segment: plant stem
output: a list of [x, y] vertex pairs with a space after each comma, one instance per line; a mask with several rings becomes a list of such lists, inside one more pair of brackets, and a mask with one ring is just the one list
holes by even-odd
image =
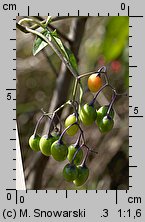
[[39, 125], [41, 121], [45, 115], [43, 114], [38, 120], [34, 130], [34, 134], [33, 132], [34, 138], [35, 138], [37, 131]]
[[113, 90], [113, 95], [110, 103], [109, 106], [107, 113], [107, 116], [109, 116], [110, 112], [114, 102], [115, 102], [116, 97], [117, 95], [115, 90]]
[[55, 110], [53, 111], [56, 113], [59, 111], [63, 108], [65, 107], [63, 106], [70, 105], [71, 105], [71, 101], [69, 99], [67, 102], [63, 104]]
[[41, 23], [43, 22], [40, 22], [31, 18], [25, 18], [21, 19], [18, 23], [20, 25], [22, 25], [22, 23], [27, 22], [32, 22], [38, 25], [38, 27], [43, 27], [41, 28], [45, 29], [45, 25], [43, 24]]
[[80, 125], [76, 122], [74, 122], [74, 123], [68, 126], [68, 127], [64, 129], [59, 138], [60, 143], [62, 140], [62, 138], [68, 129], [74, 125]]
[[[70, 17], [66, 16], [58, 16], [60, 17], [55, 17], [51, 19], [51, 22], [55, 22], [66, 19], [78, 17], [76, 16], [68, 16]], [[36, 24], [30, 27], [30, 28], [34, 30], [40, 27], [39, 26], [39, 25]], [[42, 22], [41, 20], [41, 24], [45, 24], [46, 22], [45, 18]], [[37, 19], [37, 16], [36, 17]]]
[[26, 28], [26, 27], [23, 26], [18, 23], [16, 23], [16, 27], [23, 32], [27, 34], [29, 33]]
[[91, 149], [85, 144], [83, 144], [84, 148], [85, 146], [87, 150], [88, 148], [89, 152], [94, 152], [92, 153], [98, 154], [98, 152]]
[[75, 122], [67, 127], [67, 128], [64, 129], [59, 138], [60, 143], [62, 140], [62, 138], [68, 129], [72, 127], [73, 125], [77, 125], [79, 128], [80, 129], [83, 140], [85, 142], [84, 134], [83, 131], [80, 126], [78, 122], [77, 121]]
[[[60, 36], [66, 41], [70, 43], [72, 43], [71, 39], [70, 39], [65, 35], [58, 30], [57, 28], [50, 24], [47, 24], [47, 26], [46, 23], [46, 22], [47, 21], [43, 20], [44, 21], [40, 20], [40, 15], [39, 17], [37, 16], [33, 16], [37, 18], [42, 22], [39, 22], [39, 24], [41, 24], [41, 28], [43, 26], [43, 28], [44, 28], [43, 24], [44, 26], [45, 24], [46, 26], [45, 27], [47, 27], [49, 27], [52, 31], [57, 30], [58, 35]], [[29, 33], [24, 26], [21, 25], [21, 21], [20, 19], [20, 24], [18, 23], [16, 23], [16, 27], [22, 31], [23, 32], [27, 34]], [[35, 30], [39, 28], [40, 26], [40, 25], [36, 24], [34, 25], [29, 27], [30, 29]]]
[[77, 90], [78, 82], [78, 78], [75, 78], [74, 88], [73, 89], [72, 100], [75, 101], [76, 94]]
[[77, 139], [77, 140], [74, 145], [75, 147], [79, 146], [81, 137], [82, 135], [82, 133], [80, 133], [80, 134]]
[[59, 134], [61, 134], [62, 130], [62, 123], [60, 118], [57, 113], [55, 113], [57, 118], [59, 122], [60, 127], [59, 130]]
[[[51, 126], [54, 120], [55, 115], [59, 120], [60, 122], [59, 116], [58, 118], [57, 112], [61, 110], [64, 106], [69, 104], [70, 105], [72, 104], [70, 103], [72, 102], [68, 101], [62, 105], [55, 110], [52, 115], [52, 118], [50, 123], [49, 130], [47, 136], [48, 137], [49, 137], [51, 132]], [[61, 122], [60, 124], [60, 131], [62, 129]], [[50, 115], [50, 113], [47, 113], [47, 115]]]
[[[78, 74], [72, 67], [68, 61], [61, 53], [55, 45], [55, 44], [51, 42], [53, 41], [50, 41], [46, 38], [47, 43], [48, 43], [58, 56], [67, 67], [75, 78], [77, 78], [75, 77], [79, 75]], [[38, 31], [37, 35], [39, 33]], [[44, 39], [45, 41], [45, 38]]]
[[21, 26], [20, 28], [21, 23], [23, 23], [25, 21], [29, 22], [27, 21], [36, 22], [41, 27], [44, 29], [45, 29], [45, 25], [44, 25], [40, 22], [36, 21], [33, 19], [29, 19], [25, 18], [27, 19], [23, 19], [18, 22], [20, 23], [17, 23], [17, 28], [21, 29], [22, 32], [23, 30], [26, 34], [26, 31], [33, 34], [38, 36], [44, 41], [51, 46], [51, 47], [58, 56], [67, 67], [75, 78], [78, 76], [78, 72], [77, 71], [73, 69], [71, 65], [58, 49], [56, 46], [56, 43], [53, 42], [48, 39], [41, 33], [36, 30], [30, 29], [32, 28]]
[[83, 161], [81, 165], [84, 166], [86, 166], [86, 162], [88, 158], [89, 152], [89, 148], [87, 148], [87, 152]]
[[49, 138], [51, 134], [51, 127], [54, 122], [52, 121], [54, 121], [55, 113], [53, 113], [53, 116], [52, 116], [49, 128], [47, 135], [47, 138]]
[[109, 86], [107, 82], [106, 84], [102, 86], [93, 99], [90, 103], [90, 104], [88, 105], [93, 106], [96, 100], [96, 99], [98, 96], [102, 91], [102, 90], [108, 86]]
[[[105, 82], [109, 84], [109, 80], [107, 74], [107, 68], [104, 66], [103, 66], [97, 71], [93, 71], [82, 74], [77, 77], [79, 79], [80, 79], [93, 74], [97, 74], [98, 72], [98, 76], [100, 74], [104, 74], [105, 76]], [[104, 72], [102, 71], [104, 68]]]
[[82, 129], [78, 123], [78, 126], [81, 133], [83, 142], [85, 145], [85, 140], [84, 133]]
[[[107, 70], [106, 66], [102, 66], [98, 71], [99, 71], [99, 74], [104, 74], [105, 78], [105, 82], [109, 84], [109, 80], [107, 74]], [[104, 72], [101, 71], [104, 70]]]
[[97, 74], [101, 73], [105, 73], [106, 72], [93, 71], [85, 73], [79, 75], [77, 78], [79, 79], [83, 78], [92, 74], [99, 73]]
[[74, 159], [75, 161], [76, 156], [81, 149], [82, 145], [78, 148], [77, 149], [75, 152], [73, 157], [71, 161], [71, 164], [74, 164]]
[[[71, 39], [70, 39], [55, 27], [49, 23], [52, 22], [52, 18], [50, 21], [50, 17], [49, 15], [45, 23], [45, 27], [49, 27], [52, 31], [57, 30], [58, 35], [60, 36], [66, 41], [70, 43], [72, 43]], [[40, 16], [34, 16], [34, 18], [36, 18], [42, 22], [43, 20], [44, 19]]]

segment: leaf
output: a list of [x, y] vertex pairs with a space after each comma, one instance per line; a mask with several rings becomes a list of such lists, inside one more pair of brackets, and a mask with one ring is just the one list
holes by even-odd
[[[42, 49], [48, 45], [48, 44], [39, 37], [37, 36], [34, 41], [33, 46], [33, 54], [34, 56], [39, 53]], [[50, 35], [49, 32], [50, 31], [44, 30], [41, 32], [44, 36], [49, 38]]]
[[52, 31], [54, 32], [50, 32], [50, 36], [51, 35], [53, 40], [54, 40], [57, 45], [59, 49], [63, 55], [67, 60], [74, 70], [77, 71], [77, 67], [78, 69], [76, 59], [74, 55], [71, 51], [70, 49], [69, 49], [65, 46], [64, 45], [58, 35], [56, 30]]
[[49, 17], [48, 15], [45, 26], [47, 27], [48, 24], [51, 23], [52, 20], [50, 15]]
[[69, 58], [66, 51], [64, 46], [60, 38], [59, 38], [56, 30], [52, 31], [54, 32], [50, 32], [50, 34], [52, 37], [52, 38], [55, 42], [63, 54], [68, 61]]
[[[71, 51], [71, 50], [66, 47], [61, 40], [58, 35], [56, 30], [55, 30], [51, 32], [50, 31], [45, 29], [40, 33], [43, 35], [53, 44], [55, 43], [56, 47], [58, 47], [59, 52], [61, 53], [64, 58], [65, 56], [65, 58], [70, 65], [74, 71], [77, 71], [77, 64], [76, 59], [74, 55]], [[33, 47], [33, 55], [35, 55], [42, 50], [42, 49], [48, 45], [44, 40], [37, 36], [34, 42]]]
[[76, 59], [74, 55], [71, 50], [66, 47], [65, 47], [67, 54], [69, 58], [69, 61], [70, 63], [74, 70], [75, 69], [77, 72], [78, 68], [78, 67]]

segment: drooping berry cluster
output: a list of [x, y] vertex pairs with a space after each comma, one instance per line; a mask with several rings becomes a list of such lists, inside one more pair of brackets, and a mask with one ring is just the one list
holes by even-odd
[[[83, 125], [88, 126], [92, 125], [95, 121], [101, 133], [107, 133], [113, 128], [114, 124], [114, 112], [113, 105], [118, 94], [109, 82], [106, 71], [106, 67], [102, 67], [96, 72], [90, 75], [88, 79], [88, 87], [91, 92], [96, 94], [91, 102], [83, 105], [83, 106], [78, 102], [74, 100], [69, 100], [59, 108], [51, 114], [42, 112], [43, 114], [38, 121], [35, 128], [34, 133], [29, 140], [29, 144], [32, 150], [37, 151], [41, 151], [42, 154], [46, 156], [51, 156], [57, 161], [63, 161], [68, 159], [69, 163], [64, 166], [63, 172], [63, 176], [65, 180], [69, 182], [73, 182], [76, 186], [80, 186], [85, 183], [89, 175], [89, 170], [87, 166], [87, 159], [90, 152], [98, 153], [90, 149], [86, 144], [84, 134]], [[67, 117], [64, 124], [65, 128], [61, 133], [61, 126], [59, 132], [57, 127], [54, 123], [54, 118], [59, 110], [63, 108], [66, 105], [71, 105], [75, 111]], [[112, 97], [110, 103], [96, 109], [95, 104], [96, 99], [99, 94], [105, 87], [109, 87], [112, 91]], [[44, 115], [51, 119], [49, 130], [47, 134], [40, 137], [37, 133], [37, 129]], [[73, 136], [80, 131], [76, 144], [66, 145], [63, 138], [66, 132], [69, 136]], [[51, 132], [52, 125], [54, 125], [55, 132]], [[87, 75], [85, 74], [81, 75], [83, 76], [79, 76], [79, 79]], [[103, 82], [102, 74], [105, 78], [104, 84]], [[58, 118], [60, 125], [62, 124], [61, 120]]]

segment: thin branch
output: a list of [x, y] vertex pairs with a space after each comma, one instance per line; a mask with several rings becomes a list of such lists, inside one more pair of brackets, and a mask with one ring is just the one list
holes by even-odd
[[25, 27], [17, 23], [16, 22], [16, 27], [20, 30], [25, 33], [29, 33]]
[[98, 73], [99, 74], [100, 73], [105, 74], [107, 72], [101, 72], [97, 70], [98, 71], [92, 71], [85, 73], [81, 74], [76, 78], [80, 79], [83, 78], [92, 74]]
[[[58, 34], [62, 37], [62, 38], [70, 43], [72, 42], [67, 36], [62, 33], [56, 28], [49, 24], [48, 23], [48, 27], [52, 29], [53, 30], [55, 30], [56, 29]], [[58, 16], [60, 17], [56, 17], [52, 18], [52, 21], [50, 22], [54, 22], [66, 19], [78, 17], [76, 16], [68, 16], [70, 17], [66, 16]], [[40, 23], [42, 24], [42, 25], [46, 23], [46, 20], [44, 19], [40, 16], [31, 16], [41, 21]], [[35, 24], [29, 28], [35, 30], [40, 27], [39, 26], [38, 24]], [[24, 31], [26, 33], [30, 33], [25, 30]], [[84, 17], [86, 17], [85, 15]], [[21, 31], [23, 31], [22, 29]]]
[[[53, 95], [50, 106], [49, 111], [50, 112], [52, 113], [55, 110], [56, 113], [57, 108], [67, 100], [67, 98], [71, 81], [72, 81], [72, 76], [69, 71], [63, 63], [62, 63], [60, 71], [60, 75], [58, 77], [56, 84], [56, 88]], [[80, 21], [80, 19], [79, 18], [72, 22], [70, 29], [70, 33], [72, 41], [72, 43], [70, 46], [71, 51], [74, 53], [76, 58], [77, 58], [78, 54], [78, 50], [79, 50], [81, 42], [85, 28], [86, 21], [85, 19]], [[49, 162], [45, 159], [43, 158], [40, 160], [38, 160], [38, 163], [40, 163], [39, 168], [37, 167], [35, 168], [34, 175], [32, 174], [34, 181], [34, 182], [31, 187], [33, 188], [31, 189], [42, 189], [42, 177], [40, 178], [41, 174], [43, 177], [44, 168], [45, 170], [46, 164]], [[61, 111], [57, 114], [61, 115]], [[63, 87], [65, 87], [65, 90], [62, 90]], [[45, 125], [45, 128], [44, 131], [47, 127], [47, 125]], [[64, 106], [60, 107], [63, 108]]]
[[[47, 27], [49, 27], [52, 31], [56, 30], [59, 36], [60, 36], [66, 41], [70, 43], [72, 42], [69, 38], [60, 31], [55, 27], [49, 23], [48, 22]], [[44, 19], [40, 16], [32, 16], [42, 22], [44, 21]], [[46, 22], [47, 21], [45, 21], [45, 22]], [[33, 29], [33, 28], [32, 27], [32, 29]]]
[[[72, 68], [71, 64], [67, 61], [67, 60], [58, 49], [56, 45], [57, 44], [53, 42], [53, 43], [41, 33], [36, 30], [33, 30], [27, 27], [25, 27], [25, 31], [29, 31], [28, 32], [40, 37], [41, 39], [51, 46], [51, 47], [58, 56], [64, 63], [70, 71], [75, 78], [78, 76], [78, 72]], [[16, 26], [17, 24], [17, 28], [20, 28], [20, 24], [17, 23]], [[23, 31], [22, 28], [21, 31]], [[39, 23], [41, 22], [36, 22]]]
[[[66, 19], [74, 18], [78, 18], [79, 17], [77, 16], [55, 16], [57, 17], [53, 17], [51, 20], [51, 23]], [[62, 38], [63, 38], [67, 41], [71, 43], [72, 41], [67, 37], [63, 34], [57, 29], [57, 30], [58, 34], [62, 36]], [[33, 16], [33, 17], [38, 19], [39, 20], [40, 20], [42, 25], [46, 23], [46, 20], [39, 16]], [[30, 27], [30, 28], [34, 30], [40, 27], [38, 26], [40, 25], [35, 24], [34, 25]], [[48, 25], [49, 27], [53, 29], [56, 29], [56, 28], [49, 24]], [[79, 18], [88, 18], [88, 16], [80, 16]]]
[[70, 43], [72, 42], [68, 37], [61, 32], [56, 28], [50, 24], [48, 24], [48, 26], [51, 30], [55, 31], [53, 30], [56, 30], [59, 36], [60, 36], [66, 41]]

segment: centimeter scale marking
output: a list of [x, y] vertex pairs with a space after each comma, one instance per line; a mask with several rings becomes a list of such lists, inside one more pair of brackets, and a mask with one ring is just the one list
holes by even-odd
[[[19, 204], [18, 192], [19, 194], [18, 190], [11, 188], [13, 189], [6, 189], [6, 191], [15, 191], [16, 196], [15, 197], [15, 201], [16, 205]], [[115, 190], [115, 204], [118, 204], [118, 190]], [[65, 197], [67, 200], [68, 196], [68, 190], [65, 190]], [[23, 193], [28, 194], [29, 192], [30, 191], [31, 193], [31, 190], [25, 190], [24, 192], [23, 190]], [[39, 194], [39, 190], [34, 190], [36, 194]], [[74, 191], [77, 195], [79, 192], [79, 190], [74, 190]], [[48, 193], [48, 190], [43, 190], [44, 193]], [[89, 190], [84, 190], [84, 194], [85, 192], [87, 195], [88, 191]], [[108, 190], [104, 190], [107, 195], [109, 191]], [[54, 190], [57, 195], [58, 191], [59, 190]], [[96, 190], [96, 192], [95, 190], [96, 194], [100, 191]], [[129, 192], [127, 191], [129, 190], [125, 190], [125, 193]], [[42, 190], [41, 191], [42, 193]], [[52, 193], [52, 190], [51, 191]], [[24, 199], [24, 196], [23, 197]]]
[[[130, 8], [128, 5], [127, 15], [131, 18], [141, 18], [144, 16], [136, 16], [130, 15]], [[16, 197], [16, 204], [18, 204], [18, 191], [15, 189], [6, 189], [6, 191], [15, 191]], [[129, 115], [129, 118], [143, 118], [143, 115]], [[115, 193], [115, 203], [118, 204], [118, 190], [116, 190]], [[16, 91], [16, 88], [7, 88], [6, 91], [10, 92], [12, 91]], [[136, 68], [139, 66], [135, 65], [129, 65], [129, 68]], [[129, 168], [137, 168], [137, 165], [130, 165]], [[65, 190], [65, 197], [68, 198], [68, 190]], [[28, 16], [30, 16], [30, 6], [28, 6]], [[16, 38], [10, 38], [10, 41], [16, 41]], [[16, 141], [16, 138], [10, 138], [10, 141]], [[80, 16], [80, 10], [78, 10], [77, 15]], [[35, 193], [37, 194], [40, 192], [37, 190], [35, 190]], [[79, 190], [75, 190], [76, 194], [80, 191]], [[133, 36], [131, 35], [129, 35], [129, 38], [133, 38]], [[131, 28], [134, 26], [130, 25], [129, 24], [129, 28]], [[129, 48], [131, 48], [134, 46], [130, 45], [129, 44]], [[134, 146], [130, 145], [129, 144], [129, 148], [131, 148]], [[134, 156], [130, 155], [129, 154], [129, 158], [131, 158]], [[129, 178], [131, 178], [134, 176], [130, 175], [129, 174]], [[24, 191], [27, 195], [28, 191], [29, 190], [25, 190], [27, 191]], [[107, 15], [107, 16], [111, 16], [109, 12]], [[16, 31], [16, 28], [13, 28], [13, 31]], [[16, 161], [16, 158], [13, 158], [13, 161]], [[58, 190], [55, 190], [56, 194], [58, 193]], [[13, 47], [13, 51], [16, 51], [15, 47], [14, 49]], [[13, 71], [16, 71], [15, 67], [14, 69], [13, 67]], [[132, 78], [131, 74], [130, 76], [129, 74], [129, 78]], [[13, 171], [16, 171], [15, 167], [14, 169], [13, 167]], [[43, 190], [47, 193], [49, 191], [45, 190]], [[68, 13], [67, 16], [70, 16], [70, 13]], [[16, 58], [14, 58], [13, 61], [16, 61]], [[129, 108], [130, 108], [134, 107], [130, 105]], [[120, 16], [120, 13], [116, 14], [119, 16]], [[94, 191], [97, 193], [98, 193], [98, 190]], [[106, 195], [108, 192], [108, 190], [106, 190]], [[130, 58], [133, 58], [131, 57], [133, 56], [129, 55]], [[14, 111], [16, 111], [15, 107], [13, 110]], [[129, 137], [130, 138], [132, 138], [131, 134]], [[16, 151], [15, 147], [13, 150], [14, 151]], [[132, 188], [131, 184], [129, 187], [130, 188]], [[58, 13], [58, 16], [60, 16], [60, 13]], [[89, 16], [91, 16], [89, 12], [88, 15]], [[99, 12], [98, 15], [99, 16], [101, 16]], [[16, 19], [13, 19], [13, 21], [16, 21]], [[13, 80], [16, 80], [16, 78], [13, 78]], [[17, 129], [13, 129], [14, 132]], [[126, 190], [126, 193], [128, 193], [128, 190]], [[129, 97], [132, 98], [131, 94]], [[15, 121], [16, 121], [16, 119], [12, 119]], [[14, 97], [13, 100], [16, 100]], [[18, 15], [19, 16], [20, 16], [19, 12]], [[87, 189], [86, 192], [87, 193], [88, 193]], [[131, 85], [130, 88], [132, 87]], [[131, 127], [133, 126], [128, 126]], [[15, 180], [17, 179], [12, 179]], [[122, 4], [124, 4], [123, 2]], [[124, 10], [123, 8], [122, 10]], [[103, 16], [105, 16], [104, 14]], [[39, 13], [38, 14], [39, 16]], [[49, 16], [49, 13], [48, 14]]]

